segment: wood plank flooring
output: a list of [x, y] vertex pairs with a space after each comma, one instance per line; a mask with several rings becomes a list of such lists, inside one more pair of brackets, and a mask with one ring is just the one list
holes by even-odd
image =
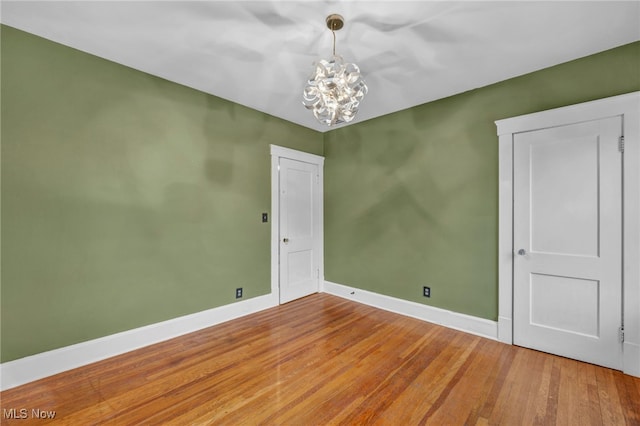
[[[214, 425], [488, 425], [640, 425], [640, 380], [620, 372], [501, 343], [416, 320], [324, 294], [318, 294], [300, 300], [0, 393], [3, 424], [38, 424], [85, 425], [96, 424], [133, 425], [145, 424]], [[31, 410], [56, 411], [54, 420], [36, 419]], [[16, 415], [27, 412], [27, 419], [10, 419], [13, 408]]]

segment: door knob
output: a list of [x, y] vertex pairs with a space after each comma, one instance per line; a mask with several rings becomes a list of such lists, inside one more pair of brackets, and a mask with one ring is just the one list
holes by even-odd
[[519, 249], [517, 253], [518, 255], [522, 256], [526, 255], [526, 250], [524, 249]]
[[289, 241], [289, 239], [287, 238], [283, 238], [283, 241], [286, 245]]

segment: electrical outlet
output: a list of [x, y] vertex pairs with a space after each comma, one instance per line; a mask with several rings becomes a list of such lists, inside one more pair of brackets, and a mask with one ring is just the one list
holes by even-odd
[[237, 300], [238, 299], [243, 297], [243, 288], [238, 288], [237, 287], [236, 292], [235, 296]]
[[423, 289], [423, 296], [426, 297], [430, 298], [431, 292], [431, 291], [430, 287], [426, 286], [424, 286]]

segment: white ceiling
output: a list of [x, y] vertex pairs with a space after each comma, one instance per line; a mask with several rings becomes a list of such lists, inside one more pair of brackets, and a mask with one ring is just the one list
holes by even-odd
[[332, 36], [325, 24], [325, 17], [334, 12], [345, 17], [345, 27], [337, 33], [337, 53], [359, 65], [369, 89], [355, 123], [428, 102], [632, 42], [640, 39], [640, 1], [496, 1], [274, 1], [1, 1], [0, 18], [2, 23], [217, 96], [319, 131], [331, 130], [317, 122], [301, 103], [301, 94], [314, 60], [331, 56]]

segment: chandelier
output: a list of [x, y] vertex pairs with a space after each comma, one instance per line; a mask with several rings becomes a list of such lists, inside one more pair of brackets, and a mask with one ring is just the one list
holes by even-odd
[[328, 60], [324, 59], [314, 62], [312, 73], [308, 80], [303, 92], [303, 104], [307, 109], [311, 110], [318, 121], [323, 124], [329, 126], [352, 121], [358, 111], [360, 103], [369, 90], [361, 76], [359, 67], [355, 64], [344, 62], [343, 58], [335, 53], [336, 32], [344, 26], [344, 18], [337, 14], [332, 14], [326, 18], [327, 27], [333, 32], [333, 56]]

